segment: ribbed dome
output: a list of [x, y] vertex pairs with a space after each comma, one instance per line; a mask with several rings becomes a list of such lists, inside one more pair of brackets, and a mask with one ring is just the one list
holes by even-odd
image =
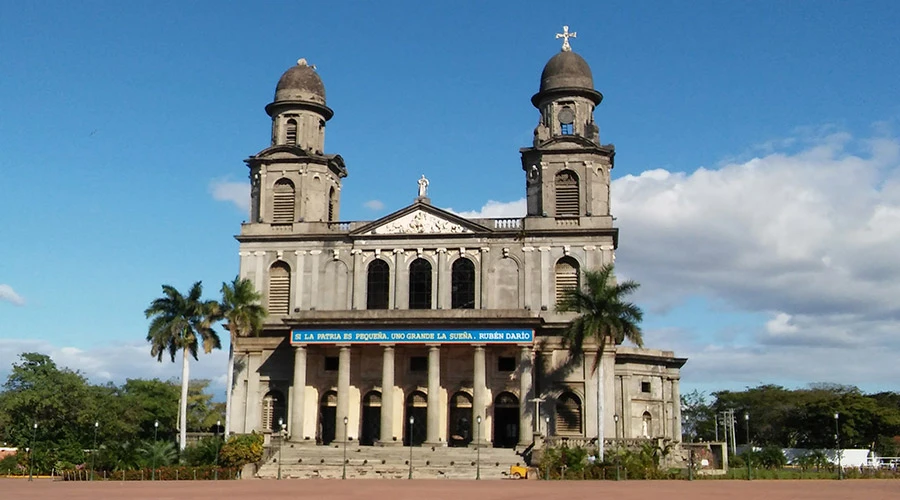
[[305, 101], [325, 105], [325, 90], [323, 82], [312, 66], [309, 66], [305, 59], [300, 59], [297, 65], [287, 70], [281, 77], [277, 85], [274, 99], [275, 103], [282, 101]]
[[542, 71], [540, 88], [540, 92], [562, 88], [575, 88], [594, 89], [591, 69], [586, 61], [573, 51], [561, 51], [549, 60]]

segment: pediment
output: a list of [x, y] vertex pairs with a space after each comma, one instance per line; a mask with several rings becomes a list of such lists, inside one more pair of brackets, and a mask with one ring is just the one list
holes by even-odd
[[417, 203], [369, 224], [353, 232], [356, 235], [414, 235], [437, 234], [467, 234], [489, 232], [487, 228], [451, 213], [433, 207], [425, 203]]

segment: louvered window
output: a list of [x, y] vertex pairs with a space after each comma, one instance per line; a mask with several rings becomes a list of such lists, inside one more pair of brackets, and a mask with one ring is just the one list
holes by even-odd
[[295, 191], [293, 183], [287, 179], [280, 179], [274, 184], [273, 203], [273, 223], [292, 223], [294, 220], [295, 196]]
[[336, 190], [332, 187], [329, 193], [328, 216], [328, 221], [331, 222], [335, 220], [336, 202], [337, 204], [336, 195]]
[[558, 304], [565, 298], [567, 290], [576, 289], [579, 287], [579, 269], [577, 261], [570, 257], [564, 257], [558, 261], [555, 267], [555, 277], [556, 281], [555, 286], [556, 300]]
[[576, 174], [571, 171], [565, 170], [560, 172], [555, 176], [556, 198], [556, 216], [577, 216], [580, 214], [579, 205], [579, 183]]
[[293, 119], [287, 120], [286, 129], [286, 143], [291, 145], [295, 145], [297, 141], [297, 122]]
[[574, 394], [570, 392], [565, 392], [558, 398], [556, 406], [556, 432], [559, 434], [580, 434], [582, 431], [582, 409], [580, 399]]
[[268, 313], [275, 315], [284, 315], [289, 313], [290, 289], [290, 271], [288, 266], [283, 262], [277, 262], [270, 267], [269, 278], [268, 303]]

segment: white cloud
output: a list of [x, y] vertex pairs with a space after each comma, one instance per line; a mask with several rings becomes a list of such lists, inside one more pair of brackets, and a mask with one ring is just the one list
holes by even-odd
[[382, 201], [378, 200], [370, 200], [366, 202], [365, 201], [364, 206], [367, 208], [374, 211], [382, 210], [384, 208], [384, 204]]
[[[93, 383], [98, 384], [109, 382], [120, 384], [130, 378], [155, 378], [180, 381], [181, 371], [181, 353], [177, 354], [174, 364], [166, 355], [161, 363], [151, 356], [148, 344], [139, 342], [121, 343], [99, 346], [85, 349], [68, 346], [60, 346], [44, 340], [0, 339], [0, 359], [3, 363], [0, 367], [0, 382], [5, 381], [14, 363], [18, 363], [18, 355], [25, 352], [36, 352], [49, 355], [58, 366], [80, 371]], [[190, 359], [190, 379], [212, 379], [210, 388], [214, 393], [217, 400], [224, 400], [225, 382], [225, 372], [227, 364], [227, 344], [223, 350], [216, 350], [209, 354], [198, 353], [199, 360]]]
[[4, 284], [0, 284], [0, 301], [6, 301], [11, 303], [15, 305], [21, 306], [25, 305], [25, 300], [18, 294], [15, 291], [10, 285]]
[[250, 185], [246, 182], [240, 182], [221, 180], [213, 180], [210, 184], [210, 191], [214, 199], [220, 201], [227, 201], [232, 203], [246, 213], [249, 213], [250, 195]]
[[483, 218], [503, 218], [524, 217], [527, 211], [526, 198], [522, 198], [511, 202], [502, 202], [490, 200], [477, 211], [466, 211], [458, 212], [450, 208], [445, 209], [463, 217], [472, 219]]

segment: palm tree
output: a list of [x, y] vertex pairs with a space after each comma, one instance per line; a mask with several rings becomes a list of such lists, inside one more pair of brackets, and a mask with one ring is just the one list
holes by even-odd
[[631, 280], [621, 283], [615, 283], [612, 264], [608, 264], [598, 270], [584, 271], [585, 287], [566, 290], [564, 297], [557, 306], [558, 312], [574, 312], [580, 314], [568, 326], [564, 332], [563, 338], [573, 355], [578, 356], [582, 354], [585, 341], [592, 342], [597, 345], [598, 353], [593, 364], [591, 374], [597, 373], [598, 419], [598, 457], [601, 462], [604, 456], [603, 379], [603, 371], [602, 356], [607, 342], [611, 340], [618, 344], [623, 342], [626, 338], [638, 346], [642, 346], [642, 335], [639, 327], [643, 314], [640, 308], [634, 304], [625, 300], [627, 296], [637, 290], [639, 284]]
[[234, 369], [234, 345], [237, 337], [258, 334], [266, 314], [266, 310], [259, 303], [261, 296], [255, 289], [251, 280], [235, 277], [232, 283], [223, 283], [221, 290], [222, 294], [221, 311], [224, 318], [227, 322], [226, 326], [230, 334], [230, 342], [226, 388], [226, 409], [224, 434], [227, 438], [231, 430], [230, 423]]
[[201, 300], [202, 286], [198, 280], [191, 288], [186, 296], [170, 285], [162, 285], [164, 296], [153, 300], [145, 312], [146, 318], [152, 318], [146, 339], [151, 345], [151, 355], [156, 357], [161, 362], [164, 353], [168, 352], [173, 363], [178, 349], [183, 351], [181, 390], [179, 410], [180, 420], [180, 449], [183, 450], [186, 444], [187, 412], [187, 397], [189, 378], [189, 353], [196, 361], [198, 344], [202, 343], [205, 354], [221, 347], [219, 338], [212, 328], [212, 324], [221, 318], [219, 302]]

